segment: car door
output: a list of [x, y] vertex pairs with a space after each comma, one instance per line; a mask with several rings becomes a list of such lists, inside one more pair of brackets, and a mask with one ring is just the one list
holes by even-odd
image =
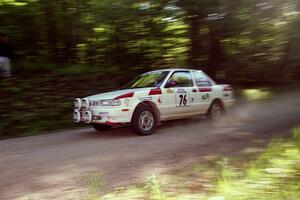
[[208, 77], [203, 72], [199, 71], [192, 71], [192, 74], [194, 78], [196, 87], [197, 87], [197, 93], [195, 96], [196, 105], [197, 109], [201, 111], [201, 113], [206, 113], [210, 106], [213, 96], [213, 85], [215, 85], [215, 83]]
[[171, 75], [162, 89], [163, 90], [162, 101], [163, 104], [162, 115], [167, 118], [178, 118], [183, 117], [192, 113], [193, 113], [194, 98], [193, 94], [197, 91], [194, 85], [193, 79], [190, 71], [174, 71]]

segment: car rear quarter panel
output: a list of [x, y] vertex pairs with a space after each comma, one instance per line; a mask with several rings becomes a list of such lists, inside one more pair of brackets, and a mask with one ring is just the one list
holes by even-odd
[[228, 91], [224, 91], [224, 87], [229, 85], [216, 85], [212, 87], [214, 88], [213, 90], [214, 92], [212, 100], [216, 99], [220, 99], [225, 107], [228, 107], [233, 105], [235, 101], [234, 99], [234, 95], [232, 90]]

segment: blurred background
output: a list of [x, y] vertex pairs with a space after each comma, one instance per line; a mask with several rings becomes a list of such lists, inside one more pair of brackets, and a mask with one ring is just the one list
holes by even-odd
[[81, 97], [117, 88], [127, 82], [139, 73], [155, 69], [180, 67], [202, 69], [218, 82], [233, 84], [236, 88], [255, 87], [278, 87], [297, 84], [300, 79], [300, 33], [300, 1], [296, 0], [191, 0], [79, 0], [0, 0], [0, 41], [8, 46], [7, 50], [11, 63], [11, 75], [5, 78], [2, 71], [0, 82], [0, 137], [31, 135], [62, 128], [72, 127], [72, 102], [75, 97]]

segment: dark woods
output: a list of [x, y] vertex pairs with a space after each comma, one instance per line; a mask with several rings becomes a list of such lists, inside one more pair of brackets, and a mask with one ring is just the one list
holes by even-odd
[[[10, 38], [14, 46], [14, 62], [41, 63], [50, 63], [58, 66], [78, 64], [106, 69], [112, 67], [121, 72], [144, 71], [158, 68], [175, 67], [191, 67], [204, 70], [211, 76], [217, 79], [240, 83], [278, 83], [289, 82], [300, 79], [299, 55], [300, 43], [300, 3], [296, 0], [281, 1], [275, 0], [262, 1], [244, 0], [240, 1], [226, 0], [162, 0], [158, 1], [120, 0], [79, 0], [57, 0], [53, 1], [43, 0], [4, 1], [0, 1], [0, 27], [1, 31]], [[44, 65], [40, 65], [41, 70]]]

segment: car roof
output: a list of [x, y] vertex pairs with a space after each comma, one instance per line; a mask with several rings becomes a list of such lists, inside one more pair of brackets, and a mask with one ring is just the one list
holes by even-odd
[[199, 71], [203, 72], [201, 70], [195, 69], [181, 68], [172, 68], [168, 69], [165, 69], [155, 70], [147, 72], [147, 73], [156, 72], [171, 71]]

